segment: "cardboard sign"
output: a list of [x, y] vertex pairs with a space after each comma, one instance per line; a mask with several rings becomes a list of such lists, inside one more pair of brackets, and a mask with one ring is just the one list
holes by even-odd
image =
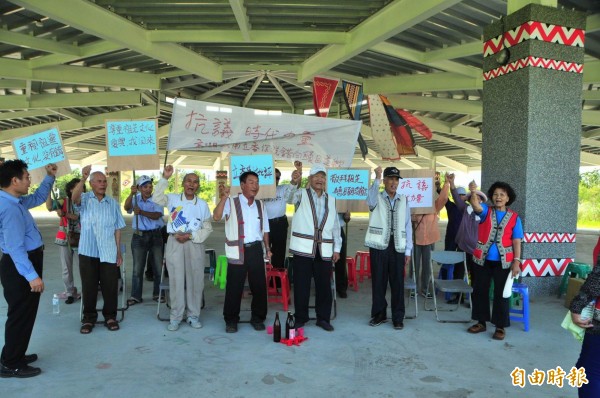
[[411, 214], [426, 214], [435, 213], [434, 196], [435, 189], [434, 174], [434, 170], [401, 170], [402, 179], [400, 179], [397, 191], [407, 197], [411, 210]]
[[258, 174], [260, 189], [256, 197], [257, 199], [270, 198], [274, 196], [276, 192], [275, 177], [275, 169], [272, 155], [253, 155], [249, 156], [230, 156], [230, 193], [232, 198], [241, 192], [239, 177], [246, 171], [252, 171]]
[[156, 120], [112, 120], [106, 122], [107, 168], [110, 171], [139, 170], [153, 170], [159, 168], [158, 143], [157, 132], [158, 128]]
[[56, 126], [47, 130], [24, 137], [16, 138], [12, 143], [14, 152], [17, 158], [27, 163], [31, 178], [32, 183], [36, 184], [40, 183], [47, 174], [45, 168], [46, 165], [53, 163], [57, 165], [57, 177], [70, 173], [71, 169], [62, 141], [59, 131]]
[[368, 212], [369, 210], [366, 200], [368, 195], [369, 181], [371, 170], [367, 168], [339, 169], [331, 168], [327, 170], [327, 193], [336, 198], [336, 210], [339, 212]]

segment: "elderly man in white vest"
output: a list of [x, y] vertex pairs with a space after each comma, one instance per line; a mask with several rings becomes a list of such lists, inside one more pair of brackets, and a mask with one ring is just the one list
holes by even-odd
[[252, 295], [250, 323], [255, 330], [260, 331], [265, 329], [264, 321], [267, 315], [267, 293], [265, 264], [264, 259], [270, 260], [272, 255], [269, 245], [269, 218], [263, 202], [255, 198], [260, 188], [259, 177], [254, 171], [246, 171], [239, 176], [241, 193], [234, 197], [230, 197], [230, 187], [223, 185], [219, 188], [220, 200], [213, 212], [213, 218], [216, 222], [225, 219], [225, 250], [228, 262], [226, 288], [223, 314], [226, 325], [225, 333], [237, 333], [239, 317], [244, 285], [247, 276]]
[[376, 177], [368, 192], [367, 202], [370, 210], [369, 224], [365, 239], [365, 246], [369, 247], [370, 253], [372, 281], [372, 304], [370, 326], [377, 326], [387, 321], [387, 310], [386, 291], [389, 280], [391, 291], [391, 304], [393, 327], [398, 330], [404, 329], [403, 321], [405, 313], [404, 294], [404, 274], [405, 266], [409, 264], [413, 246], [410, 210], [406, 197], [397, 192], [400, 176], [399, 170], [395, 167], [387, 167], [383, 173], [384, 192], [379, 192], [382, 168], [378, 166], [375, 170]]
[[293, 262], [295, 312], [296, 327], [302, 327], [309, 319], [308, 311], [310, 294], [311, 277], [315, 279], [315, 307], [317, 320], [316, 325], [331, 333], [334, 329], [330, 322], [332, 303], [333, 299], [330, 282], [334, 263], [338, 260], [342, 244], [340, 223], [337, 215], [335, 198], [331, 197], [325, 192], [326, 182], [326, 170], [323, 164], [314, 164], [310, 170], [307, 189], [298, 189], [302, 177], [301, 170], [296, 170], [292, 173], [291, 188], [288, 195], [288, 203], [296, 204], [297, 210], [293, 217], [289, 250], [294, 255]]

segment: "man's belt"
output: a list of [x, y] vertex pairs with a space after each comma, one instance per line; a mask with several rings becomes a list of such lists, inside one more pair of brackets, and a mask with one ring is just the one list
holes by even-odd
[[30, 254], [33, 254], [39, 252], [43, 252], [44, 248], [44, 245], [41, 246], [35, 249], [31, 250], [26, 253]]
[[245, 242], [244, 247], [248, 248], [260, 245], [262, 244], [262, 241], [255, 241], [250, 243], [246, 243]]
[[287, 216], [286, 215], [282, 215], [284, 216], [274, 218], [270, 218], [269, 221], [270, 222], [279, 222], [287, 219]]
[[143, 234], [148, 233], [153, 233], [159, 231], [160, 231], [161, 227], [156, 228], [151, 230], [138, 230], [139, 232]]

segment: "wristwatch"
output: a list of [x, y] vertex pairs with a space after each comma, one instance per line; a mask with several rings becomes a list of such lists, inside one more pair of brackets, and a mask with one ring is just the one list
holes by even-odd
[[520, 261], [518, 262], [522, 264], [522, 259], [520, 258], [516, 258], [516, 257], [512, 260], [514, 261], [515, 260]]

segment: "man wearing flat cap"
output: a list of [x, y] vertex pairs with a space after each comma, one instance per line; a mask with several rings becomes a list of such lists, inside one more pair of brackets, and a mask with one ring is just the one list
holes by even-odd
[[410, 209], [406, 196], [402, 195], [397, 192], [400, 176], [399, 170], [395, 167], [387, 167], [383, 173], [384, 192], [379, 192], [382, 168], [378, 166], [375, 170], [376, 177], [368, 191], [367, 202], [370, 210], [369, 223], [365, 239], [365, 246], [369, 247], [371, 264], [372, 286], [372, 304], [370, 326], [377, 326], [387, 321], [387, 309], [386, 292], [388, 281], [391, 288], [391, 312], [394, 329], [400, 330], [404, 328], [403, 321], [405, 313], [404, 294], [404, 274], [405, 266], [409, 264], [413, 247]]
[[152, 257], [154, 279], [153, 298], [158, 301], [160, 279], [163, 254], [163, 242], [161, 230], [164, 224], [163, 215], [163, 207], [154, 202], [152, 198], [153, 188], [153, 181], [148, 175], [142, 175], [131, 188], [131, 192], [125, 201], [124, 208], [128, 214], [134, 214], [132, 226], [133, 230], [131, 245], [131, 250], [133, 257], [132, 295], [127, 301], [128, 307], [143, 302], [142, 294], [144, 270], [147, 257]]
[[315, 282], [315, 307], [317, 320], [316, 325], [329, 332], [334, 330], [330, 322], [332, 303], [333, 299], [330, 282], [334, 263], [338, 260], [342, 244], [340, 223], [336, 210], [336, 203], [335, 198], [329, 196], [325, 191], [327, 178], [325, 166], [321, 164], [314, 164], [310, 170], [307, 189], [298, 189], [302, 177], [301, 170], [296, 170], [292, 173], [291, 188], [288, 194], [288, 202], [296, 205], [296, 211], [292, 219], [292, 229], [289, 250], [293, 255], [294, 294], [296, 327], [302, 327], [309, 319], [308, 310], [310, 293], [311, 277]]

